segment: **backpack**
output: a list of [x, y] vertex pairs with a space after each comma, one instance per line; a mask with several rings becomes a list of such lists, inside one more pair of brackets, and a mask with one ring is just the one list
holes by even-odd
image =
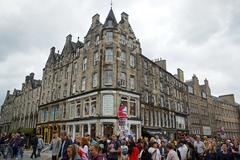
[[129, 147], [125, 146], [120, 147], [122, 148], [122, 153], [125, 157], [128, 153], [128, 148]]

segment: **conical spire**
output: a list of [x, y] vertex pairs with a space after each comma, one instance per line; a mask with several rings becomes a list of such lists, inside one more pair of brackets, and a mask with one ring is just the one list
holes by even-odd
[[111, 8], [107, 17], [104, 24], [104, 27], [116, 27], [117, 23], [115, 16], [113, 12], [112, 7]]

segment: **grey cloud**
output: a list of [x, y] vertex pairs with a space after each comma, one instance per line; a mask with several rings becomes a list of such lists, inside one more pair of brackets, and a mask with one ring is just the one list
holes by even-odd
[[[125, 0], [121, 1], [113, 1], [113, 9], [117, 20], [120, 20], [120, 13], [124, 11], [130, 15], [129, 19], [132, 27], [142, 46], [143, 54], [152, 59], [161, 57], [167, 59], [168, 64], [168, 68], [171, 73], [176, 73], [176, 69], [179, 67], [185, 71], [186, 79], [190, 79], [193, 73], [196, 73], [201, 81], [208, 77], [212, 90], [215, 95], [230, 93], [235, 93], [237, 96], [237, 100], [240, 100], [239, 85], [240, 78], [238, 70], [240, 66], [238, 62], [240, 58], [239, 52], [240, 48], [239, 44], [240, 40], [240, 11], [238, 8], [240, 1], [234, 0], [195, 0], [197, 1], [187, 0], [181, 1], [175, 0], [171, 1], [165, 0], [134, 0], [130, 1]], [[32, 71], [36, 72], [37, 78], [41, 78], [42, 70], [49, 53], [49, 49], [54, 45], [60, 51], [64, 44], [66, 35], [71, 33], [76, 41], [78, 35], [82, 41], [86, 34], [91, 23], [91, 18], [95, 13], [99, 13], [101, 22], [104, 22], [106, 16], [110, 8], [110, 1], [103, 1], [91, 0], [87, 1], [79, 0], [64, 0], [60, 1], [56, 0], [44, 1], [38, 0], [34, 1], [26, 0], [18, 1], [0, 1], [0, 66], [0, 102], [3, 101], [7, 89], [19, 88], [24, 80], [25, 75]]]

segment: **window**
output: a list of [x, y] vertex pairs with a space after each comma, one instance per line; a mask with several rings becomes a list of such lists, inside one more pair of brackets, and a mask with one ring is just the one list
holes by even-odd
[[136, 116], [136, 100], [134, 99], [130, 99], [130, 115], [132, 116]]
[[107, 33], [106, 31], [106, 41], [108, 42], [112, 42], [113, 40], [113, 32], [108, 31]]
[[97, 87], [97, 73], [94, 73], [93, 76], [92, 80], [92, 84], [93, 88]]
[[81, 101], [77, 102], [76, 109], [76, 117], [80, 117], [81, 115], [81, 102], [79, 102]]
[[170, 95], [170, 89], [168, 85], [167, 88], [167, 94]]
[[94, 66], [98, 64], [99, 62], [99, 56], [98, 52], [96, 52], [95, 51], [94, 56], [93, 60], [94, 58], [93, 64]]
[[113, 60], [113, 49], [106, 49], [105, 56], [105, 62], [112, 62]]
[[131, 54], [130, 57], [130, 67], [134, 68], [135, 66], [135, 56]]
[[135, 89], [135, 80], [134, 76], [131, 76], [130, 79], [130, 89]]
[[130, 38], [128, 42], [128, 47], [132, 49], [133, 47], [133, 39]]
[[206, 93], [204, 92], [202, 92], [202, 97], [206, 99], [207, 97]]
[[120, 36], [120, 44], [125, 45], [126, 43], [126, 36], [122, 34]]
[[75, 125], [75, 130], [76, 134], [79, 134], [80, 130], [80, 129], [79, 125]]
[[100, 38], [98, 34], [96, 37], [96, 45], [99, 45], [100, 42]]
[[43, 114], [43, 120], [44, 122], [48, 120], [48, 109], [44, 109]]
[[162, 95], [160, 98], [161, 107], [164, 107], [164, 97]]
[[87, 60], [86, 56], [83, 60], [83, 68], [82, 66], [84, 72], [87, 68]]
[[113, 21], [112, 20], [108, 20], [107, 25], [108, 23], [108, 27], [113, 27]]
[[84, 103], [84, 116], [89, 116], [90, 107], [89, 100], [90, 99], [86, 99]]
[[96, 97], [93, 97], [91, 100], [91, 107], [90, 110], [91, 108], [90, 113], [91, 116], [95, 116], [96, 114]]
[[105, 71], [105, 75], [104, 82], [105, 85], [112, 85], [113, 81], [113, 71]]
[[114, 107], [114, 95], [108, 94], [110, 95], [103, 95], [103, 100], [102, 104], [103, 108], [103, 115], [105, 115], [112, 116], [114, 113], [113, 109]]
[[78, 65], [76, 61], [74, 64], [73, 74], [76, 74], [78, 70]]
[[63, 108], [63, 112], [62, 117], [65, 118], [66, 118], [66, 104], [64, 104]]
[[144, 74], [144, 81], [145, 85], [148, 85], [148, 78], [146, 74]]
[[121, 53], [121, 57], [120, 58], [121, 64], [124, 64], [125, 66], [126, 62], [126, 53], [122, 51]]
[[75, 103], [71, 103], [70, 106], [70, 113], [69, 117], [72, 118], [75, 116]]
[[160, 91], [163, 92], [163, 85], [161, 81], [160, 84]]
[[148, 102], [148, 92], [145, 92], [144, 95], [144, 100], [147, 104]]
[[193, 87], [192, 86], [188, 86], [188, 91], [189, 93], [194, 94]]
[[148, 64], [146, 60], [144, 60], [143, 65], [144, 68], [147, 69], [148, 69]]
[[121, 71], [120, 80], [120, 86], [125, 87], [126, 87], [126, 73], [122, 72]]
[[76, 92], [76, 82], [73, 82], [72, 91], [73, 94], [77, 93]]
[[184, 117], [176, 116], [176, 128], [179, 129], [185, 129], [185, 121]]
[[85, 91], [86, 87], [86, 79], [85, 76], [82, 80], [81, 85], [81, 91]]

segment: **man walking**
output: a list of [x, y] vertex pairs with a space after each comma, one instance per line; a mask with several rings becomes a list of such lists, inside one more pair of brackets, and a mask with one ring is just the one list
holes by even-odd
[[66, 131], [62, 131], [60, 135], [60, 137], [62, 141], [61, 148], [60, 147], [59, 157], [62, 157], [59, 159], [64, 160], [68, 160], [67, 150], [68, 146], [72, 144], [73, 143], [71, 139], [68, 138]]
[[38, 144], [38, 138], [36, 134], [34, 134], [31, 141], [32, 148], [33, 150], [31, 155], [31, 159], [32, 159], [34, 155], [35, 159], [37, 157], [36, 152]]
[[52, 160], [57, 160], [58, 159], [58, 155], [61, 147], [61, 140], [58, 136], [58, 135], [57, 131], [54, 131], [53, 134], [53, 138], [51, 144], [50, 149], [52, 152]]

